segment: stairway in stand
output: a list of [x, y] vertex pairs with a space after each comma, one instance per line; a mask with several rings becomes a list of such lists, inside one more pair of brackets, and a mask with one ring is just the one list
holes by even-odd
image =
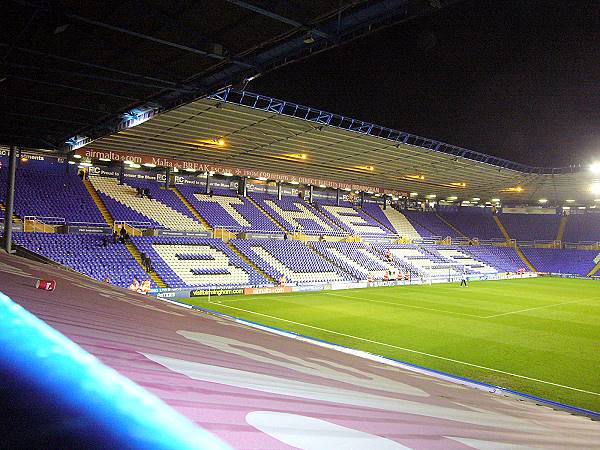
[[249, 197], [244, 197], [253, 204], [275, 224], [278, 228], [284, 232], [287, 232], [286, 228], [281, 224], [267, 211], [257, 202], [255, 200], [248, 196]]
[[274, 284], [279, 284], [276, 280], [265, 272], [252, 261], [248, 257], [238, 250], [235, 246], [230, 243], [227, 243], [227, 246], [237, 255], [268, 281]]
[[[511, 243], [513, 241], [497, 214], [493, 214], [493, 218], [505, 239], [507, 243]], [[515, 241], [514, 248], [518, 255], [525, 264], [529, 269], [529, 270], [533, 272], [538, 272], [522, 251]]]
[[92, 198], [98, 209], [101, 213], [106, 223], [112, 227], [114, 227], [114, 220], [112, 216], [106, 207], [103, 201], [100, 197], [96, 191], [88, 178], [86, 178], [83, 182], [87, 190]]
[[[127, 242], [126, 247], [132, 255], [138, 264], [144, 269], [144, 266], [141, 258], [141, 254], [132, 242]], [[166, 283], [162, 280], [154, 270], [151, 270], [148, 274], [152, 280], [156, 283], [156, 285], [162, 288], [167, 287]]]
[[442, 216], [437, 212], [435, 212], [435, 214], [438, 218], [441, 221], [450, 228], [456, 232], [463, 237], [467, 238], [469, 237], [465, 234], [455, 226], [448, 221]]
[[565, 215], [561, 216], [558, 230], [556, 239], [557, 241], [561, 241], [563, 240], [566, 227], [568, 219], [568, 215]]
[[176, 187], [170, 187], [169, 190], [173, 191], [178, 197], [183, 204], [192, 212], [194, 216], [204, 227], [208, 231], [212, 231], [212, 228], [206, 220], [202, 216], [199, 212], [181, 193]]

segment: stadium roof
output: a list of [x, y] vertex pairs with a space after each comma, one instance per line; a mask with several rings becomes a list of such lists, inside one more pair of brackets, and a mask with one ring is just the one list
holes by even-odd
[[423, 0], [314, 0], [298, 2], [258, 2], [254, 0], [230, 0], [206, 2], [194, 2], [179, 0], [102, 1], [50, 0], [7, 0], [2, 2], [0, 23], [0, 143], [29, 147], [60, 148], [68, 140], [79, 135], [96, 137], [113, 132], [124, 117], [149, 109], [164, 111], [297, 60], [337, 46], [386, 26], [428, 14], [458, 2], [454, 0], [435, 2]]
[[377, 187], [406, 192], [418, 192], [420, 197], [430, 194], [436, 195], [438, 200], [456, 196], [461, 200], [479, 199], [482, 203], [498, 197], [505, 203], [538, 203], [540, 199], [547, 199], [549, 204], [560, 204], [571, 198], [579, 204], [592, 204], [595, 197], [591, 189], [595, 175], [581, 167], [557, 168], [530, 167], [342, 116], [247, 92], [227, 89], [156, 116], [140, 124], [94, 141], [82, 150], [111, 151], [149, 155], [259, 171], [283, 173]]

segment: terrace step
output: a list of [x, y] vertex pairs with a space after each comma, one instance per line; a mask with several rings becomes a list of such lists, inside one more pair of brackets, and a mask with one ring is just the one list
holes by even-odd
[[101, 213], [106, 223], [112, 227], [114, 227], [114, 219], [106, 207], [103, 201], [100, 197], [97, 192], [94, 188], [90, 180], [86, 177], [83, 182], [87, 190], [92, 198], [98, 209]]
[[453, 230], [462, 236], [466, 238], [468, 238], [468, 236], [452, 224], [439, 214], [440, 213], [435, 212], [435, 214], [440, 221], [441, 221], [451, 229]]
[[417, 231], [407, 218], [399, 211], [392, 207], [388, 207], [383, 211], [386, 216], [396, 231], [398, 235], [412, 239], [417, 239], [421, 238]]
[[181, 193], [176, 187], [169, 187], [169, 189], [175, 193], [183, 204], [187, 207], [203, 226], [207, 231], [212, 231], [212, 227], [209, 224], [199, 212]]
[[257, 272], [273, 284], [279, 283], [272, 277], [265, 272], [252, 261], [232, 244], [227, 241], [227, 246], [237, 255], [249, 265]]
[[600, 269], [600, 262], [599, 260], [592, 269], [587, 275], [588, 277], [597, 276], [596, 274]]
[[562, 215], [560, 219], [559, 226], [557, 234], [556, 241], [561, 241], [563, 240], [566, 227], [569, 215]]
[[372, 219], [385, 230], [390, 232], [393, 234], [397, 234], [397, 231], [392, 229], [384, 224], [382, 222], [372, 215], [367, 211], [362, 208], [359, 208], [359, 210], [370, 218]]
[[[142, 261], [141, 254], [134, 244], [130, 242], [126, 243], [126, 247], [131, 254], [139, 265], [144, 268], [143, 262]], [[153, 281], [161, 288], [166, 288], [167, 286], [166, 284], [153, 269], [148, 274]]]
[[508, 243], [512, 240], [506, 229], [502, 223], [500, 219], [497, 214], [493, 214], [493, 218], [502, 234]]
[[324, 251], [322, 252], [315, 248], [311, 245], [308, 245], [309, 248], [316, 253], [321, 257], [332, 264], [333, 266], [337, 268], [342, 272], [347, 274], [353, 278], [357, 280], [358, 280], [350, 271], [346, 270], [343, 266], [339, 264]]
[[265, 215], [281, 230], [285, 232], [289, 231], [280, 223], [267, 211], [257, 202], [249, 196], [245, 197], [245, 198], [253, 204]]
[[530, 271], [535, 272], [537, 272], [537, 270], [528, 259], [520, 248], [516, 243], [514, 247], [517, 253], [523, 262], [526, 264]]

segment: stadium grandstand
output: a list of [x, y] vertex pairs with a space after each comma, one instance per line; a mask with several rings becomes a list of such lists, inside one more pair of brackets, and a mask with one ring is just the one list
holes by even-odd
[[[238, 83], [306, 56], [308, 43], [319, 52], [391, 24], [426, 15], [456, 2], [398, 2], [310, 2], [314, 9], [306, 21], [293, 20], [276, 8], [266, 9], [245, 1], [223, 1], [230, 18], [203, 31], [208, 37], [228, 27], [248, 37], [247, 42], [179, 44], [175, 29], [134, 31], [124, 18], [104, 21], [93, 5], [52, 10], [51, 4], [15, 1], [15, 15], [23, 7], [58, 35], [83, 26], [116, 45], [107, 57], [114, 65], [82, 63], [74, 53], [43, 49], [43, 35], [29, 46], [5, 45], [9, 88], [0, 95], [18, 105], [0, 126], [0, 206], [4, 252], [0, 256], [1, 363], [14, 397], [23, 392], [22, 404], [9, 406], [16, 424], [8, 436], [8, 447], [239, 448], [373, 448], [594, 448], [600, 441], [600, 384], [597, 377], [598, 297], [594, 295], [600, 275], [600, 172], [599, 166], [533, 167], [326, 111], [244, 90]], [[183, 83], [139, 75], [120, 60], [123, 36], [144, 42], [143, 56], [164, 49], [149, 65], [171, 61]], [[35, 85], [48, 87], [45, 117], [26, 112], [26, 91]], [[48, 62], [39, 78], [26, 74], [38, 56]], [[187, 26], [201, 28], [190, 5], [175, 14], [189, 16]], [[87, 69], [69, 74], [57, 64], [67, 62]], [[50, 78], [57, 73], [65, 75], [62, 87]], [[80, 116], [62, 115], [60, 104]], [[48, 412], [60, 403], [55, 421]], [[94, 429], [87, 436], [76, 423]], [[31, 117], [28, 129], [17, 123]], [[98, 99], [110, 98], [98, 110]]]

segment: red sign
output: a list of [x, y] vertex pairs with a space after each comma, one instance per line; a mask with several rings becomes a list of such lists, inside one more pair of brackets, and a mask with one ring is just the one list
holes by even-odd
[[92, 159], [109, 159], [113, 161], [131, 161], [137, 164], [153, 164], [159, 167], [168, 167], [182, 169], [193, 169], [200, 172], [230, 173], [239, 177], [262, 178], [283, 182], [317, 186], [325, 186], [330, 188], [352, 190], [399, 196], [407, 196], [407, 193], [373, 186], [354, 184], [301, 176], [276, 173], [264, 170], [247, 169], [183, 160], [167, 157], [157, 157], [145, 154], [95, 150], [87, 146], [76, 150], [75, 154]]

